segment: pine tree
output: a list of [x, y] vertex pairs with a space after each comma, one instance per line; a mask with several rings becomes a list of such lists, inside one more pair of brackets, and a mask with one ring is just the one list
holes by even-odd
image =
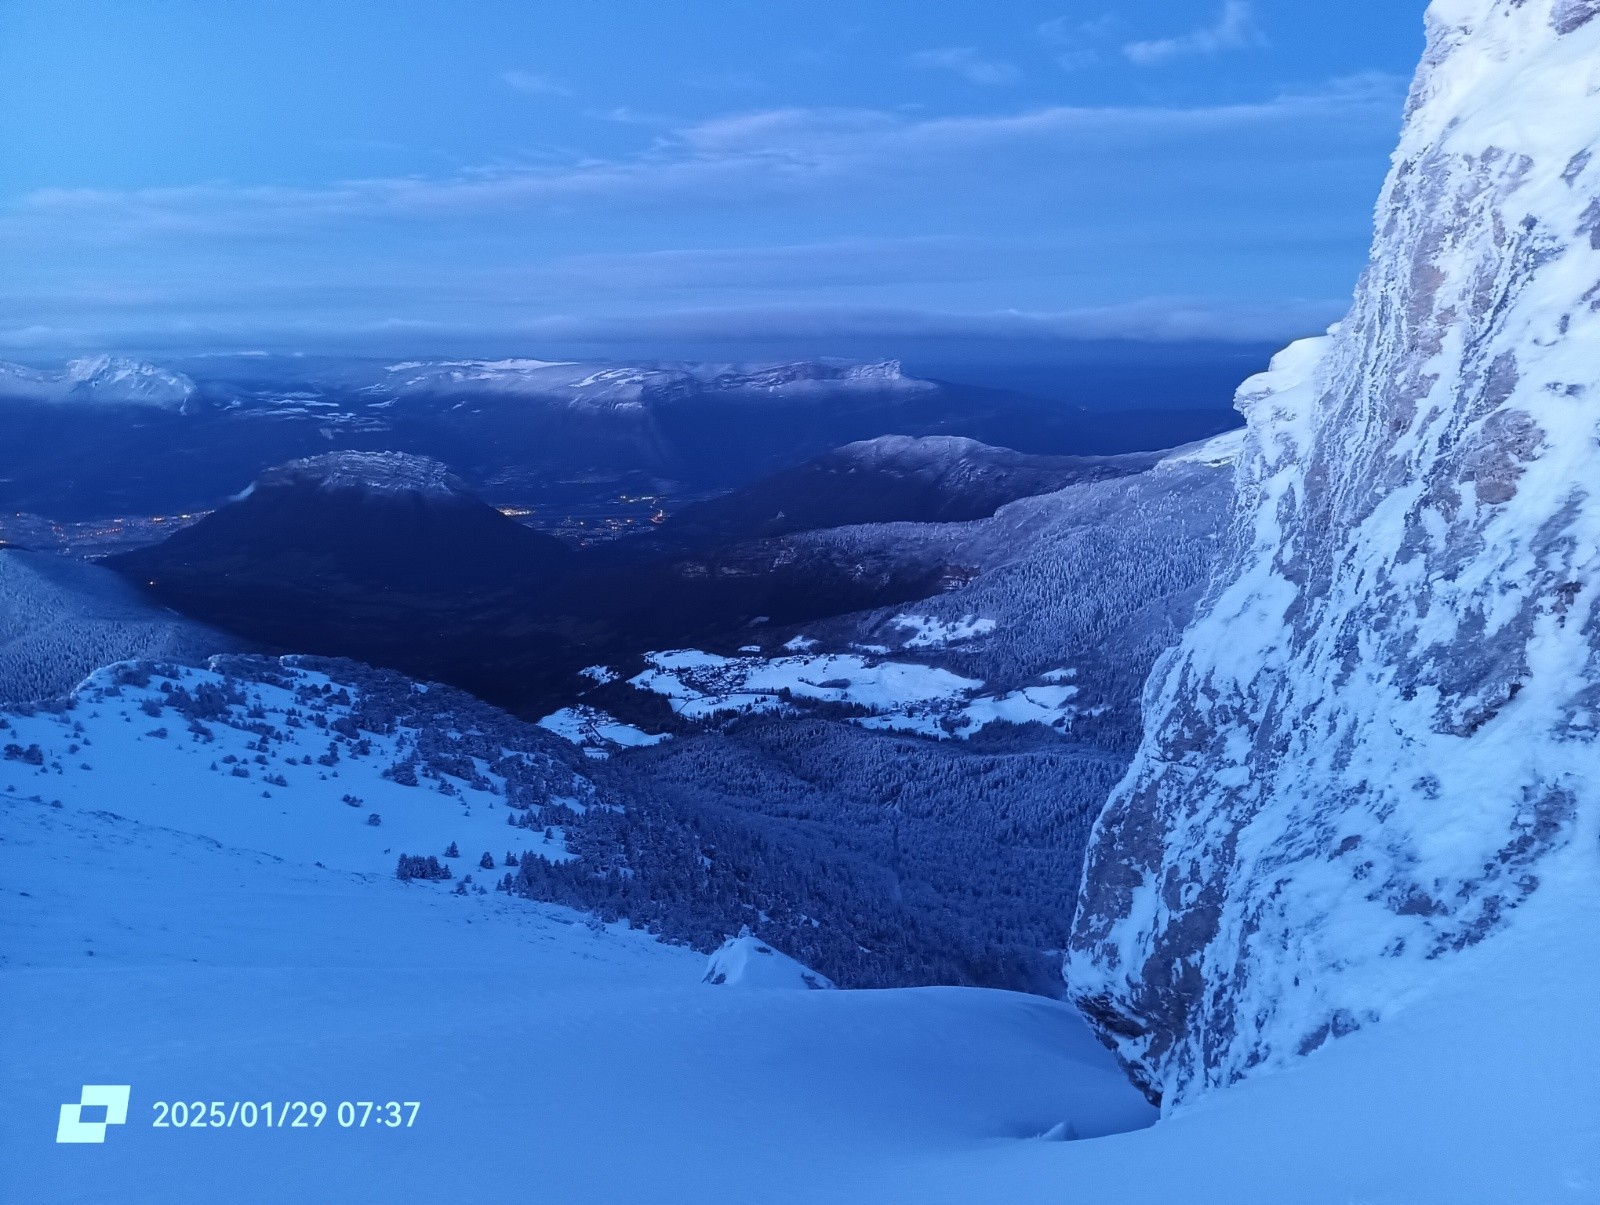
[[481, 869], [487, 870], [491, 870], [495, 868], [495, 862], [491, 853], [486, 850], [482, 855], [479, 864]]
[[444, 852], [444, 856], [448, 858], [458, 858], [460, 855], [458, 846], [456, 842], [452, 841]]

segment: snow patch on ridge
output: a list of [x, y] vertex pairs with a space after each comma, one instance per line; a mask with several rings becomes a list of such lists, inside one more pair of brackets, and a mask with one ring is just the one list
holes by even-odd
[[651, 734], [623, 722], [605, 711], [586, 705], [575, 705], [559, 709], [537, 721], [537, 725], [583, 748], [587, 754], [601, 758], [607, 757], [612, 749], [646, 747], [671, 739], [670, 734]]
[[702, 723], [727, 715], [775, 712], [806, 704], [836, 704], [867, 713], [847, 717], [863, 727], [941, 738], [968, 738], [992, 723], [1039, 724], [1066, 732], [1080, 714], [1099, 714], [1104, 708], [1080, 709], [1073, 702], [1080, 688], [1056, 683], [1029, 686], [1001, 694], [981, 694], [986, 683], [936, 667], [856, 653], [804, 654], [769, 659], [754, 655], [725, 657], [694, 649], [648, 653], [646, 669], [629, 680], [631, 686], [667, 698], [678, 715]]
[[996, 620], [970, 615], [953, 620], [944, 620], [926, 615], [902, 614], [894, 617], [890, 622], [896, 628], [914, 633], [905, 642], [905, 648], [933, 648], [970, 640], [993, 632], [997, 627]]
[[1244, 449], [1247, 432], [1247, 428], [1239, 427], [1203, 441], [1182, 447], [1163, 457], [1155, 466], [1158, 471], [1185, 465], [1199, 465], [1218, 468], [1236, 463]]

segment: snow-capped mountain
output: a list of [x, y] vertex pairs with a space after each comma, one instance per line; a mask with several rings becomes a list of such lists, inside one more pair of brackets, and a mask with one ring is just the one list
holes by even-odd
[[470, 495], [468, 487], [441, 462], [426, 457], [398, 452], [343, 451], [294, 461], [270, 469], [246, 492], [246, 496], [258, 488], [268, 489], [306, 487], [324, 492], [362, 494], [375, 498], [410, 496], [420, 499], [451, 500]]
[[22, 511], [65, 520], [212, 510], [269, 467], [334, 451], [401, 451], [448, 461], [473, 488], [501, 502], [541, 510], [603, 509], [621, 494], [685, 499], [738, 488], [851, 443], [893, 434], [966, 437], [1031, 454], [1093, 455], [1159, 448], [1223, 430], [1233, 420], [1218, 409], [1141, 414], [1100, 413], [969, 385], [919, 379], [892, 361], [864, 364], [811, 361], [775, 365], [572, 363], [535, 359], [374, 361], [332, 357], [200, 357], [174, 368], [104, 357], [80, 360], [63, 373], [0, 365], [0, 422], [14, 438], [0, 442], [0, 511]]
[[497, 360], [407, 361], [391, 365], [366, 392], [385, 397], [503, 395], [559, 401], [580, 408], [646, 407], [704, 393], [758, 397], [791, 397], [826, 391], [916, 393], [938, 388], [932, 383], [905, 375], [898, 361], [862, 364], [809, 361], [772, 365], [674, 364], [639, 366], [513, 358]]
[[196, 392], [196, 383], [185, 374], [147, 362], [116, 356], [103, 355], [72, 360], [61, 372], [39, 370], [0, 361], [0, 398], [59, 404], [86, 404], [110, 406], [142, 406], [181, 411]]
[[1597, 438], [1600, 243], [1600, 5], [1593, 0], [1436, 0], [1400, 146], [1378, 208], [1374, 250], [1348, 319], [1324, 338], [1293, 345], [1238, 394], [1250, 427], [1238, 472], [1239, 516], [1231, 559], [1179, 649], [1159, 665], [1148, 688], [1145, 744], [1097, 825], [1066, 974], [1075, 998], [1151, 1095], [1178, 1104], [1404, 1010], [1471, 946], [1502, 941], [1530, 915], [1592, 909], [1596, 886], [1600, 678], [1600, 448]]

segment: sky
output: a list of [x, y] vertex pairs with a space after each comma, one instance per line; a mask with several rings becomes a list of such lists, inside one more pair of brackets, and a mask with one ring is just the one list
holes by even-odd
[[0, 357], [43, 362], [96, 349], [186, 353], [262, 349], [380, 353], [758, 359], [776, 354], [873, 356], [938, 351], [954, 359], [1027, 360], [1079, 341], [1268, 343], [1309, 334], [1342, 315], [1366, 254], [1372, 213], [1423, 36], [1423, 0], [1006, 0], [681, 0], [0, 0]]

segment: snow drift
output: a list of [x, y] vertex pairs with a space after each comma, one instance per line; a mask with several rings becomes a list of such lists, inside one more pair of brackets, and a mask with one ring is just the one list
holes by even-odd
[[745, 927], [737, 936], [730, 938], [709, 957], [703, 982], [710, 985], [746, 988], [824, 990], [836, 987], [831, 981], [756, 937]]

